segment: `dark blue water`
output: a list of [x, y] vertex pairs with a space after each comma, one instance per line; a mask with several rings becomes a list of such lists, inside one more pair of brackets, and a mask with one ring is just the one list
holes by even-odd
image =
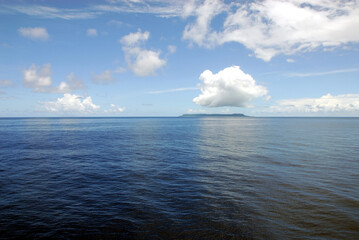
[[0, 239], [324, 239], [359, 239], [359, 118], [77, 118], [36, 118], [32, 119], [0, 119]]

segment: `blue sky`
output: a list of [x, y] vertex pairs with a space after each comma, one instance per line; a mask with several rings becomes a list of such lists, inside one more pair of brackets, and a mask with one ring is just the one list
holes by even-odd
[[0, 1], [0, 117], [27, 116], [176, 116], [186, 113], [242, 113], [254, 116], [359, 116], [359, 3], [355, 1], [318, 0], [314, 1], [295, 0], [231, 1], [212, 0], [184, 1], [143, 0], [75, 1], [19, 1]]

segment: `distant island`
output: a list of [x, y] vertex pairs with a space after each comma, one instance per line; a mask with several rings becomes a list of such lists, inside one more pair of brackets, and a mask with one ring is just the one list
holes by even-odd
[[184, 114], [179, 117], [249, 117], [245, 115], [240, 113], [235, 113], [233, 114]]

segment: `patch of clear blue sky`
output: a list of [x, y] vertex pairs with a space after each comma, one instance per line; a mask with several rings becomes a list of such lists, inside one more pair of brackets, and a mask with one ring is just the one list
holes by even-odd
[[[259, 99], [254, 102], [260, 106], [274, 105], [276, 100], [292, 98], [315, 98], [330, 93], [334, 95], [353, 93], [359, 93], [358, 71], [302, 77], [290, 75], [294, 73], [304, 73], [327, 72], [340, 69], [359, 69], [357, 45], [352, 45], [350, 50], [337, 49], [325, 52], [320, 49], [290, 56], [277, 55], [269, 63], [252, 56], [253, 52], [238, 43], [228, 43], [208, 49], [196, 45], [190, 46], [188, 41], [182, 40], [182, 34], [185, 27], [193, 18], [185, 19], [179, 17], [163, 18], [150, 14], [114, 13], [104, 12], [92, 18], [68, 20], [27, 15], [4, 8], [0, 13], [0, 80], [13, 80], [13, 86], [0, 86], [0, 90], [6, 94], [0, 95], [0, 116], [52, 116], [42, 109], [41, 102], [53, 101], [64, 95], [62, 94], [33, 92], [23, 84], [23, 70], [27, 69], [33, 64], [39, 67], [47, 63], [51, 64], [53, 86], [66, 80], [66, 76], [72, 72], [86, 84], [87, 89], [72, 92], [84, 96], [91, 96], [94, 103], [101, 106], [102, 111], [112, 104], [127, 107], [121, 116], [174, 116], [184, 114], [190, 109], [204, 109], [209, 112], [220, 112], [227, 109], [226, 107], [216, 109], [200, 107], [192, 102], [193, 98], [199, 95], [200, 90], [193, 90], [152, 94], [148, 92], [180, 88], [196, 87], [200, 82], [198, 78], [203, 71], [208, 69], [215, 73], [227, 67], [238, 65], [244, 72], [249, 74], [260, 84], [266, 86], [273, 100], [266, 102]], [[147, 49], [161, 50], [161, 57], [167, 61], [166, 65], [157, 71], [155, 76], [140, 77], [135, 75], [128, 69], [122, 46], [118, 41], [122, 37], [139, 29], [150, 32], [150, 39], [142, 46]], [[29, 1], [9, 3], [8, 1], [0, 1], [0, 6], [31, 5], [43, 5], [59, 8], [83, 9], [102, 2], [94, 1]], [[17, 30], [22, 27], [45, 27], [50, 36], [47, 41], [36, 41], [21, 36]], [[106, 70], [114, 70], [119, 67], [126, 68], [126, 72], [112, 75], [117, 81], [107, 85], [96, 84], [91, 81], [94, 75], [100, 74]], [[219, 15], [212, 24], [213, 29], [219, 29], [225, 16]], [[229, 108], [230, 111], [251, 114], [252, 109], [236, 108]], [[86, 32], [90, 27], [98, 30], [98, 36], [88, 36]], [[174, 45], [177, 49], [175, 53], [169, 54], [168, 45]], [[113, 20], [120, 21], [120, 25], [112, 24]], [[288, 58], [295, 59], [294, 63], [287, 62]]]

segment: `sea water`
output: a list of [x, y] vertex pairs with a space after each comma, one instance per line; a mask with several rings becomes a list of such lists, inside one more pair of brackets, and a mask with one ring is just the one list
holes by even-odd
[[359, 118], [230, 118], [0, 118], [0, 239], [324, 239], [359, 239]]

